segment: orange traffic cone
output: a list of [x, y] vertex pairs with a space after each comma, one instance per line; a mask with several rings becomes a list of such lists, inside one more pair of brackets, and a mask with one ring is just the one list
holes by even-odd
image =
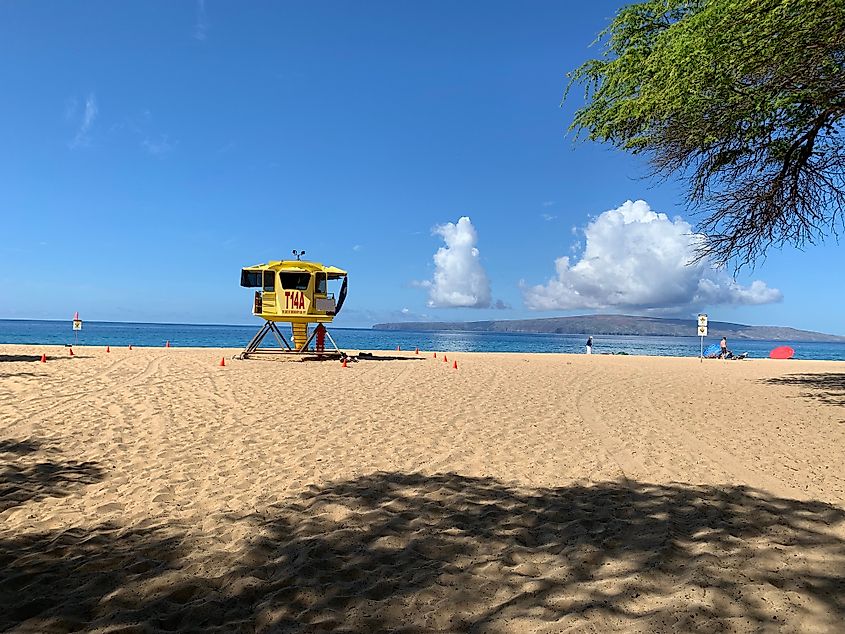
[[225, 367], [225, 357], [221, 357], [221, 360], [219, 364], [220, 367]]
[[342, 368], [347, 368], [347, 359], [344, 357], [342, 361]]
[[110, 346], [107, 345], [106, 352], [109, 353], [110, 353]]
[[69, 356], [74, 356], [74, 353], [72, 348], [73, 347], [69, 348]]
[[457, 370], [458, 368], [457, 362], [455, 360], [453, 363], [453, 369]]
[[40, 361], [42, 363], [46, 363], [47, 359], [46, 354], [42, 354]]
[[444, 362], [448, 362], [447, 356], [444, 353], [443, 360]]

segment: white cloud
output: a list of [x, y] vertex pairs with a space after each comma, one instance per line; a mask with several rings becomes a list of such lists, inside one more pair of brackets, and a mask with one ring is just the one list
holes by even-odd
[[[78, 128], [76, 134], [70, 144], [71, 148], [81, 147], [86, 145], [90, 142], [89, 133], [98, 115], [98, 109], [95, 95], [91, 92], [85, 100], [84, 111]], [[76, 107], [74, 100], [72, 107], [66, 107], [66, 117], [75, 115]]]
[[550, 201], [545, 201], [540, 204], [544, 207], [550, 207], [554, 205], [555, 203], [555, 201], [554, 201], [548, 200]]
[[131, 115], [126, 116], [111, 125], [109, 129], [111, 133], [130, 136], [134, 139], [140, 149], [152, 156], [161, 157], [173, 151], [179, 144], [178, 140], [174, 140], [167, 134], [158, 132], [155, 125], [153, 112], [149, 109], [143, 109]]
[[141, 142], [141, 147], [153, 156], [159, 156], [167, 153], [172, 150], [173, 146], [170, 142], [167, 135], [162, 135], [156, 140], [146, 137]]
[[198, 0], [197, 5], [197, 19], [194, 28], [193, 34], [194, 38], [200, 41], [204, 41], [207, 37], [208, 27], [209, 27], [206, 10], [205, 0]]
[[431, 315], [424, 313], [417, 313], [409, 309], [405, 308], [398, 310], [360, 309], [344, 307], [336, 322], [348, 327], [354, 325], [361, 327], [369, 327], [376, 323], [398, 322], [431, 321]]
[[618, 208], [604, 212], [590, 222], [584, 230], [585, 245], [580, 258], [573, 263], [567, 255], [555, 260], [556, 275], [545, 284], [523, 288], [525, 306], [535, 310], [621, 308], [644, 310], [673, 311], [719, 304], [762, 304], [781, 301], [782, 293], [757, 279], [748, 286], [741, 286], [721, 269], [715, 269], [708, 261], [693, 262], [696, 248], [703, 236], [694, 233], [691, 225], [679, 217], [670, 220], [666, 214], [654, 212], [644, 200], [633, 202], [629, 200]]
[[357, 252], [361, 251], [363, 247], [359, 244], [355, 244], [352, 248], [353, 251]]
[[469, 217], [461, 217], [456, 224], [450, 223], [436, 227], [432, 232], [443, 237], [445, 244], [433, 256], [435, 267], [433, 280], [423, 284], [429, 289], [429, 297], [428, 306], [433, 307], [462, 307], [485, 308], [491, 306], [491, 292], [490, 283], [486, 273], [480, 262], [478, 249], [476, 245], [478, 238], [477, 233]]
[[557, 218], [557, 216], [555, 215], [550, 214], [546, 213], [541, 213], [541, 218], [546, 221], [551, 221]]

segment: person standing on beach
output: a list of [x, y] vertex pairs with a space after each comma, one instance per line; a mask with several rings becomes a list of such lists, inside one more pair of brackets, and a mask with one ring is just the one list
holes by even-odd
[[726, 337], [723, 336], [723, 337], [720, 342], [720, 358], [726, 358], [727, 356], [728, 351], [727, 346], [727, 341]]
[[586, 354], [591, 354], [592, 352], [593, 340], [591, 336], [589, 336], [587, 341], [586, 344]]

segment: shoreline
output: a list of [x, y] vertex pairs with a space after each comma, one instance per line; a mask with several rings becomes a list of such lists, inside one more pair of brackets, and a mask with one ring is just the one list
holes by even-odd
[[[443, 355], [478, 356], [534, 357], [545, 359], [557, 356], [568, 358], [590, 357], [595, 358], [629, 358], [639, 360], [664, 359], [677, 360], [700, 361], [702, 357], [694, 356], [654, 355], [642, 355], [626, 353], [593, 352], [590, 356], [584, 353], [556, 352], [487, 351], [433, 350], [419, 349], [419, 356], [408, 350], [374, 349], [340, 348], [351, 356], [356, 356], [362, 353], [385, 356], [405, 356], [409, 358], [428, 358], [435, 353], [439, 356]], [[30, 353], [35, 349], [53, 350], [55, 357], [62, 356], [70, 348], [86, 352], [105, 351], [106, 345], [46, 344], [34, 344], [0, 343], [0, 348], [23, 349]], [[749, 357], [742, 359], [718, 359], [704, 358], [702, 363], [719, 362], [733, 364], [757, 363], [762, 362], [780, 364], [803, 363], [840, 364], [845, 370], [845, 360], [829, 359], [773, 359], [765, 357]], [[155, 351], [218, 352], [225, 354], [239, 354], [245, 349], [240, 347], [198, 346], [162, 345], [154, 346], [132, 344], [132, 350]], [[112, 346], [112, 353], [119, 350], [129, 350], [127, 345]], [[251, 361], [261, 361], [261, 359], [251, 359]]]

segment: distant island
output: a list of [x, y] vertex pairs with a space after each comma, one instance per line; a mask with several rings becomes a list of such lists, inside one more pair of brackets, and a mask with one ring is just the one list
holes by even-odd
[[[694, 318], [679, 319], [618, 315], [584, 315], [535, 319], [482, 321], [470, 322], [403, 322], [374, 324], [371, 328], [380, 330], [432, 331], [436, 330], [480, 332], [553, 334], [661, 336], [696, 336], [696, 322]], [[709, 321], [709, 338], [726, 336], [730, 339], [805, 342], [845, 342], [845, 336], [841, 336], [776, 326], [754, 326], [727, 322]]]

